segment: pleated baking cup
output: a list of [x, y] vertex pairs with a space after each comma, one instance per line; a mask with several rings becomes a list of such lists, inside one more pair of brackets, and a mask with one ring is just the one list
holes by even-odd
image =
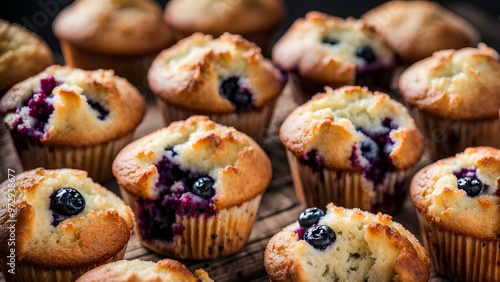
[[[186, 259], [205, 260], [218, 258], [233, 254], [241, 249], [246, 243], [250, 234], [258, 209], [262, 195], [258, 195], [257, 197], [240, 205], [225, 209], [219, 210], [217, 214], [213, 216], [207, 216], [203, 215], [197, 216], [184, 216], [176, 215], [176, 223], [182, 226], [184, 231], [179, 235], [175, 235], [172, 241], [143, 238], [139, 225], [136, 225], [138, 237], [142, 245], [160, 254], [181, 259]], [[131, 207], [138, 218], [141, 216], [137, 214], [137, 199], [129, 193], [120, 187], [122, 197], [127, 204]]]
[[61, 42], [61, 47], [66, 64], [72, 67], [80, 68], [86, 70], [109, 69], [114, 70], [116, 75], [126, 78], [130, 82], [134, 85], [147, 88], [147, 80], [146, 78], [149, 67], [160, 51], [145, 54], [135, 55], [123, 55], [101, 54], [97, 52], [93, 52], [79, 48], [73, 44], [63, 40]]
[[[269, 102], [261, 108], [257, 110], [252, 110], [226, 114], [208, 114], [207, 116], [214, 122], [228, 126], [234, 127], [238, 130], [245, 133], [261, 144], [264, 139], [269, 126], [276, 103], [276, 99]], [[162, 113], [164, 121], [167, 126], [174, 121], [184, 120], [194, 115], [201, 114], [190, 111], [181, 109], [171, 105], [158, 98], [157, 102]]]
[[495, 281], [500, 281], [500, 239], [491, 241], [479, 239], [455, 233], [435, 225], [419, 212], [417, 212], [421, 232], [424, 244], [431, 260], [432, 268], [440, 274], [454, 281], [486, 282]]
[[40, 167], [48, 169], [68, 168], [72, 168], [84, 170], [88, 172], [88, 176], [97, 182], [107, 181], [113, 177], [111, 169], [112, 162], [121, 149], [127, 145], [133, 139], [133, 131], [119, 138], [100, 144], [90, 146], [72, 147], [71, 146], [63, 147], [40, 146], [27, 143], [28, 145], [27, 149], [16, 146], [16, 149], [24, 170], [28, 170]]
[[376, 213], [381, 212], [389, 214], [395, 214], [401, 210], [406, 198], [408, 192], [409, 186], [405, 184], [405, 180], [415, 169], [411, 169], [387, 173], [383, 183], [374, 186], [373, 182], [366, 179], [361, 172], [351, 171], [338, 171], [326, 169], [319, 171], [314, 171], [309, 167], [301, 164], [298, 158], [291, 152], [287, 150], [287, 154], [295, 190], [300, 203], [305, 207], [323, 207], [332, 202], [337, 205], [347, 208], [359, 208], [363, 210]]
[[7, 264], [9, 261], [6, 256], [0, 256], [0, 268], [4, 276], [6, 282], [20, 282], [33, 281], [56, 282], [63, 282], [74, 281], [87, 272], [99, 266], [109, 263], [121, 260], [123, 259], [125, 254], [127, 245], [118, 253], [107, 260], [102, 262], [80, 267], [56, 268], [44, 268], [16, 262], [13, 270], [14, 274], [8, 271], [12, 269]]
[[491, 119], [472, 121], [449, 120], [433, 116], [418, 110], [417, 108], [411, 108], [410, 111], [416, 122], [418, 127], [424, 135], [426, 139], [426, 145], [428, 153], [436, 160], [452, 156], [463, 151], [468, 147], [485, 146], [490, 146], [500, 148], [500, 118], [496, 117]]

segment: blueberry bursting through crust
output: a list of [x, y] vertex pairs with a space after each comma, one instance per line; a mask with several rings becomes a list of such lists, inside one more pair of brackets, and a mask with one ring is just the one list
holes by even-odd
[[294, 231], [300, 240], [304, 240], [313, 247], [318, 250], [325, 250], [329, 246], [333, 244], [336, 240], [336, 234], [329, 226], [323, 225], [318, 225], [319, 221], [326, 214], [320, 209], [315, 207], [313, 208], [309, 208], [305, 210], [299, 215], [298, 220], [300, 227]]
[[241, 85], [240, 78], [235, 76], [231, 76], [222, 80], [219, 87], [219, 95], [224, 98], [229, 100], [236, 107], [238, 111], [250, 109], [252, 105], [252, 94], [248, 87], [242, 87]]
[[458, 189], [464, 190], [469, 197], [475, 197], [481, 194], [484, 190], [489, 188], [488, 185], [483, 185], [482, 181], [477, 177], [476, 168], [465, 168], [453, 174], [457, 177], [457, 185]]
[[75, 189], [70, 187], [65, 187], [60, 189], [53, 192], [50, 197], [50, 209], [52, 212], [52, 220], [51, 224], [55, 227], [62, 221], [70, 217], [78, 214], [84, 210], [85, 206], [85, 200], [81, 193]]
[[176, 222], [176, 216], [196, 217], [199, 216], [211, 217], [217, 214], [214, 205], [215, 187], [216, 181], [209, 176], [199, 172], [181, 168], [173, 159], [178, 155], [173, 148], [167, 148], [162, 158], [156, 165], [159, 174], [159, 178], [156, 187], [157, 192], [155, 197], [151, 199], [139, 199], [137, 205], [138, 224], [140, 228], [142, 237], [146, 239], [156, 239], [172, 241], [174, 236], [182, 234], [184, 227], [180, 223]]

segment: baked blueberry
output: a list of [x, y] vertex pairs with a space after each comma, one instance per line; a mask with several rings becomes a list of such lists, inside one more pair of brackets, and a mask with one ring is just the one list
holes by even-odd
[[374, 140], [369, 137], [365, 135], [362, 140], [361, 147], [360, 146], [362, 156], [371, 161], [375, 161], [379, 156], [379, 150], [380, 150], [379, 146]]
[[368, 63], [370, 63], [376, 60], [376, 57], [372, 49], [369, 45], [364, 45], [366, 46], [361, 47], [356, 50], [356, 56], [363, 59]]
[[313, 172], [320, 172], [323, 170], [324, 166], [324, 158], [319, 155], [317, 150], [313, 149], [312, 149], [302, 156], [299, 159], [300, 164], [307, 166], [311, 168]]
[[459, 189], [465, 190], [468, 196], [470, 197], [474, 197], [480, 194], [482, 190], [483, 186], [482, 182], [476, 177], [465, 177], [461, 178], [457, 178], [457, 185]]
[[298, 219], [299, 225], [306, 228], [318, 223], [320, 219], [324, 216], [325, 213], [320, 209], [315, 207], [311, 208], [309, 208], [305, 210], [299, 215]]
[[316, 225], [307, 229], [304, 235], [304, 240], [309, 244], [315, 248], [319, 250], [323, 250], [335, 242], [336, 238], [336, 234], [329, 226], [323, 225]]
[[88, 99], [87, 102], [91, 108], [97, 112], [98, 114], [98, 118], [101, 120], [103, 120], [108, 116], [109, 112], [102, 104], [96, 101]]
[[52, 194], [51, 199], [50, 209], [55, 212], [61, 215], [66, 216], [70, 216], [75, 215], [81, 212], [85, 207], [85, 200], [83, 196], [75, 189], [68, 187], [59, 189]]
[[330, 45], [335, 45], [339, 43], [340, 41], [335, 39], [327, 38], [323, 38], [322, 43]]
[[227, 99], [239, 109], [248, 108], [251, 104], [251, 94], [249, 89], [245, 87], [240, 87], [239, 80], [241, 78], [233, 76], [223, 80], [219, 88], [219, 93], [223, 98]]
[[199, 178], [193, 183], [192, 188], [192, 193], [206, 199], [209, 199], [214, 196], [215, 192], [213, 186], [215, 182], [212, 178], [207, 176], [204, 176]]

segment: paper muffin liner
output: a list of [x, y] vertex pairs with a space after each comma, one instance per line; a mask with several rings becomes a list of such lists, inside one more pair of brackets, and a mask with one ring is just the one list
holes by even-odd
[[66, 64], [72, 67], [80, 68], [86, 70], [109, 69], [114, 70], [116, 75], [126, 78], [130, 82], [134, 85], [143, 87], [147, 90], [147, 72], [152, 62], [161, 51], [140, 55], [121, 55], [101, 54], [81, 49], [66, 41], [62, 40], [61, 42], [61, 46]]
[[405, 180], [413, 171], [413, 169], [392, 172], [386, 174], [384, 182], [374, 187], [374, 184], [363, 176], [361, 172], [323, 169], [319, 172], [315, 172], [308, 167], [301, 164], [298, 158], [291, 152], [287, 150], [287, 154], [295, 190], [300, 203], [305, 207], [323, 207], [332, 202], [337, 205], [347, 208], [359, 208], [363, 210], [376, 213], [381, 212], [389, 214], [395, 214], [401, 210], [409, 190], [409, 186], [405, 184]]
[[[143, 238], [140, 228], [138, 224], [136, 226], [138, 237], [142, 245], [162, 255], [183, 259], [207, 260], [226, 256], [234, 253], [241, 249], [246, 243], [250, 234], [261, 200], [262, 194], [240, 205], [220, 210], [213, 216], [199, 215], [201, 216], [176, 215], [176, 223], [183, 226], [182, 234], [174, 236], [173, 241], [164, 241], [160, 239], [153, 239]], [[137, 199], [120, 186], [121, 195], [124, 200], [133, 210], [137, 218]]]
[[424, 135], [426, 139], [427, 152], [436, 160], [452, 156], [463, 151], [468, 147], [485, 146], [490, 146], [500, 148], [500, 117], [485, 120], [471, 121], [448, 120], [441, 118], [432, 116], [415, 108], [411, 108], [410, 111], [416, 122], [418, 127]]
[[439, 227], [430, 221], [423, 215], [417, 211], [420, 229], [425, 247], [431, 260], [432, 268], [441, 275], [445, 276], [454, 281], [472, 281], [476, 282], [485, 281], [500, 281], [500, 239], [489, 241], [459, 234], [453, 232]]
[[[214, 122], [225, 125], [234, 127], [238, 130], [245, 133], [258, 142], [262, 142], [268, 129], [272, 116], [276, 102], [276, 99], [265, 104], [261, 109], [227, 114], [208, 114], [207, 116]], [[192, 116], [197, 114], [197, 113], [181, 109], [171, 105], [158, 98], [157, 102], [162, 113], [164, 121], [167, 126], [174, 121], [184, 120]]]
[[127, 145], [133, 139], [133, 131], [119, 138], [100, 144], [82, 147], [57, 147], [32, 145], [28, 143], [28, 149], [16, 147], [16, 149], [24, 170], [28, 170], [40, 167], [48, 169], [68, 168], [72, 168], [84, 170], [88, 172], [88, 176], [92, 178], [95, 182], [100, 182], [111, 179], [113, 177], [111, 169], [112, 163], [114, 159], [121, 149]]
[[107, 260], [102, 262], [81, 267], [67, 268], [44, 268], [16, 262], [15, 269], [15, 274], [8, 273], [9, 268], [7, 264], [8, 262], [6, 256], [0, 256], [0, 268], [3, 274], [6, 282], [42, 281], [63, 282], [74, 281], [85, 273], [99, 266], [109, 263], [121, 260], [124, 258], [127, 246], [127, 245], [115, 255]]

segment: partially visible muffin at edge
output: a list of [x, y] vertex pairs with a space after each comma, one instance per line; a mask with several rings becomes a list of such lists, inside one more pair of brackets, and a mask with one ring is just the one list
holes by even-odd
[[15, 85], [0, 101], [0, 109], [4, 116], [3, 121], [10, 133], [24, 169], [32, 169], [37, 167], [54, 168], [77, 168], [86, 170], [92, 178], [98, 181], [110, 179], [111, 175], [111, 163], [118, 152], [132, 139], [134, 130], [142, 120], [145, 113], [145, 102], [139, 91], [125, 79], [114, 75], [112, 70], [85, 71], [65, 66], [51, 66], [41, 73]]
[[[14, 182], [7, 180], [0, 185], [0, 237], [1, 269], [7, 280], [33, 281], [41, 277], [50, 281], [62, 280], [73, 281], [79, 276], [91, 269], [105, 263], [122, 259], [134, 226], [134, 217], [131, 209], [118, 197], [89, 178], [85, 171], [69, 169], [48, 170], [40, 168], [17, 174]], [[14, 248], [16, 260], [15, 274], [9, 274], [7, 262], [12, 247]], [[15, 234], [15, 247], [7, 242], [12, 237], [13, 225]]]
[[130, 261], [124, 260], [107, 264], [94, 269], [81, 276], [76, 282], [128, 282], [132, 281], [137, 282], [146, 282], [150, 281], [159, 282], [213, 282], [206, 271], [202, 269], [195, 270], [194, 276], [182, 263], [175, 260], [167, 259], [160, 260], [157, 263], [135, 259]]
[[52, 52], [47, 44], [35, 34], [22, 27], [17, 24], [11, 23], [0, 19], [0, 97], [4, 95], [7, 90], [17, 83], [44, 70], [47, 67], [52, 64], [54, 60]]

